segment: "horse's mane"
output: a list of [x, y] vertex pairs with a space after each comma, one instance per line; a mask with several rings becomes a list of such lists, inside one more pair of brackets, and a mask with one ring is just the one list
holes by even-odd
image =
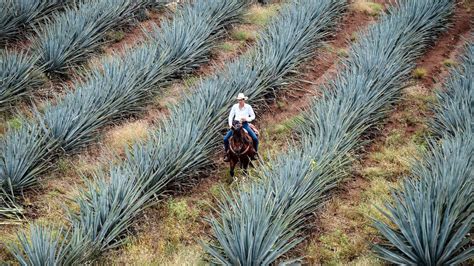
[[248, 133], [247, 134], [241, 126], [239, 129], [240, 130], [234, 130], [234, 135], [233, 133], [234, 141], [239, 141], [243, 143], [244, 144], [250, 144], [249, 139], [250, 139]]

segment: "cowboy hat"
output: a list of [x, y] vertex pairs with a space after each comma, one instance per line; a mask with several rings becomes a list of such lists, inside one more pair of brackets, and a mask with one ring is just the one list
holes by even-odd
[[239, 100], [244, 99], [242, 100], [246, 100], [249, 98], [247, 97], [242, 93], [239, 93], [236, 99]]

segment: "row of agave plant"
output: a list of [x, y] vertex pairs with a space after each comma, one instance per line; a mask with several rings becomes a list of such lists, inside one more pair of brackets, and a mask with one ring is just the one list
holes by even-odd
[[13, 42], [16, 41], [24, 29], [30, 27], [35, 23], [39, 22], [46, 15], [72, 2], [72, 0], [45, 0], [41, 1], [33, 0], [8, 0], [0, 2], [0, 45], [5, 45], [9, 42]]
[[413, 166], [412, 176], [404, 181], [401, 189], [394, 191], [392, 201], [387, 207], [386, 216], [389, 222], [377, 221], [376, 226], [384, 237], [387, 243], [376, 248], [381, 257], [395, 264], [412, 265], [458, 265], [474, 256], [474, 249], [471, 236], [474, 217], [473, 157], [474, 149], [474, 43], [467, 45], [466, 53], [462, 58], [460, 68], [454, 69], [445, 84], [445, 90], [439, 91], [437, 95], [438, 101], [434, 109], [434, 116], [431, 126], [432, 136], [428, 141], [430, 150], [425, 153], [422, 159]]
[[[68, 5], [63, 12], [59, 12], [44, 18], [44, 22], [34, 28], [36, 34], [30, 37], [31, 44], [30, 51], [16, 51], [9, 49], [0, 53], [0, 111], [11, 110], [14, 103], [18, 100], [28, 95], [44, 83], [45, 77], [41, 73], [51, 73], [66, 74], [71, 67], [83, 62], [101, 45], [107, 32], [114, 28], [118, 28], [131, 22], [143, 8], [151, 4], [153, 0], [138, 1], [126, 0], [84, 0], [83, 2]], [[34, 1], [40, 4], [44, 1]], [[49, 0], [44, 3], [55, 2]]]
[[[38, 185], [38, 177], [50, 168], [52, 161], [61, 153], [74, 153], [94, 141], [98, 134], [97, 130], [125, 116], [141, 113], [148, 102], [166, 85], [180, 74], [188, 73], [208, 61], [208, 57], [218, 38], [223, 36], [226, 26], [237, 21], [251, 1], [227, 0], [222, 1], [216, 0], [208, 1], [200, 0], [182, 8], [170, 19], [162, 21], [160, 29], [156, 26], [148, 34], [149, 40], [139, 46], [129, 49], [122, 55], [116, 54], [104, 58], [89, 72], [88, 76], [72, 85], [73, 89], [62, 98], [58, 98], [55, 104], [47, 104], [42, 112], [36, 111], [36, 120], [23, 120], [20, 129], [9, 130], [0, 142], [0, 217], [2, 213], [2, 202], [9, 202], [25, 190]], [[4, 208], [8, 209], [4, 203]]]
[[[274, 91], [291, 81], [293, 74], [304, 60], [312, 55], [334, 29], [346, 6], [346, 0], [297, 0], [282, 7], [280, 13], [259, 36], [256, 42], [256, 48], [230, 63], [219, 74], [201, 81], [195, 88], [194, 91], [172, 109], [169, 119], [163, 120], [147, 141], [137, 144], [127, 152], [127, 160], [121, 165], [111, 165], [108, 173], [98, 173], [91, 181], [87, 181], [87, 189], [83, 190], [77, 202], [79, 212], [71, 211], [70, 218], [72, 226], [69, 234], [61, 236], [47, 227], [31, 226], [30, 239], [23, 233], [19, 235], [21, 246], [10, 246], [10, 250], [21, 263], [34, 265], [47, 261], [53, 261], [63, 264], [63, 258], [81, 262], [89, 260], [101, 252], [122, 244], [126, 232], [142, 209], [148, 205], [155, 197], [163, 194], [171, 185], [188, 183], [191, 177], [197, 175], [212, 163], [211, 157], [220, 145], [221, 137], [217, 134], [224, 126], [224, 115], [233, 103], [237, 92], [244, 92], [256, 101], [264, 99]], [[240, 1], [226, 2], [226, 7]], [[222, 16], [221, 11], [211, 16]]]
[[403, 0], [388, 9], [388, 13], [380, 18], [380, 22], [369, 27], [350, 49], [350, 56], [342, 62], [344, 66], [333, 80], [321, 88], [324, 93], [322, 98], [315, 99], [310, 108], [304, 112], [297, 126], [299, 144], [294, 143], [290, 145], [288, 152], [275, 157], [256, 169], [255, 182], [247, 183], [229, 192], [224, 192], [217, 208], [217, 214], [209, 219], [214, 239], [206, 248], [216, 263], [230, 265], [268, 265], [280, 259], [304, 239], [303, 230], [308, 217], [320, 208], [332, 189], [336, 187], [347, 175], [358, 150], [368, 141], [363, 137], [386, 117], [392, 106], [398, 99], [402, 90], [409, 78], [415, 62], [426, 48], [435, 41], [438, 35], [446, 29], [448, 20], [454, 12], [455, 0]]

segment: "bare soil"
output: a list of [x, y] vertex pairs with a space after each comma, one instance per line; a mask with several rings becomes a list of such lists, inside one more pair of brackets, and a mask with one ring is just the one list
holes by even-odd
[[[256, 120], [256, 125], [262, 128], [267, 128], [281, 122], [298, 114], [308, 106], [314, 98], [313, 96], [317, 96], [321, 94], [319, 87], [336, 74], [340, 55], [338, 55], [338, 51], [347, 49], [350, 45], [354, 33], [376, 21], [376, 18], [360, 12], [350, 11], [343, 19], [338, 30], [328, 42], [327, 48], [318, 50], [316, 56], [304, 63], [297, 82], [289, 86], [265, 112]], [[281, 106], [280, 102], [285, 103]]]
[[452, 20], [448, 34], [443, 34], [438, 40], [435, 46], [431, 49], [417, 62], [417, 66], [426, 70], [428, 74], [421, 81], [425, 88], [431, 87], [434, 83], [438, 82], [440, 77], [443, 77], [442, 73], [446, 72], [446, 68], [442, 65], [443, 60], [450, 58], [453, 59], [453, 51], [459, 48], [458, 43], [469, 38], [472, 20], [474, 15], [474, 11], [466, 9], [464, 5], [459, 1], [458, 7]]

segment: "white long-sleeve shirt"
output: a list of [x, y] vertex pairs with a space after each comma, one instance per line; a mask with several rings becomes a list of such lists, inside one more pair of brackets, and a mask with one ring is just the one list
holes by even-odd
[[239, 122], [242, 118], [246, 118], [246, 122], [250, 122], [255, 119], [255, 114], [252, 108], [249, 104], [244, 104], [244, 106], [241, 110], [238, 103], [232, 106], [228, 119], [229, 127], [233, 126], [232, 125], [233, 120], [238, 120]]

